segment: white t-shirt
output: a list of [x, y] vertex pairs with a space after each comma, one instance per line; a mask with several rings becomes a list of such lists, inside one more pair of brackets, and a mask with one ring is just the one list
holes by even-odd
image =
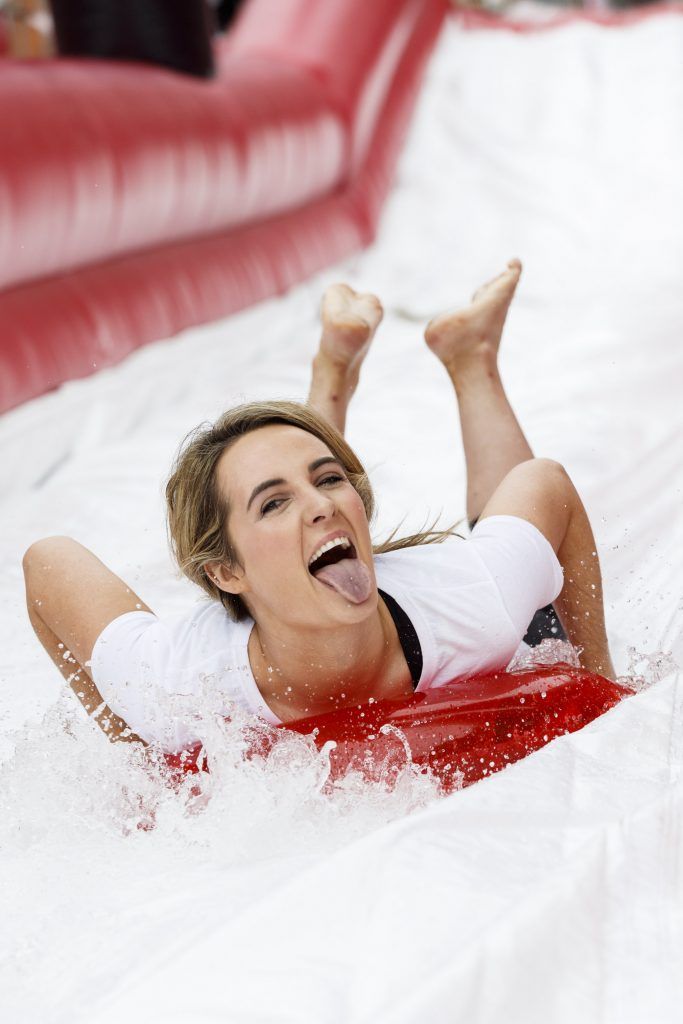
[[[421, 691], [464, 676], [505, 668], [518, 650], [534, 613], [554, 600], [563, 588], [563, 572], [552, 547], [540, 531], [525, 519], [504, 515], [479, 520], [468, 539], [453, 536], [441, 543], [408, 548], [375, 556], [377, 587], [393, 597], [411, 621], [422, 649], [423, 667], [416, 689]], [[114, 619], [98, 637], [92, 655], [91, 674], [105, 702], [143, 739], [160, 743], [167, 750], [178, 750], [196, 740], [191, 721], [199, 698], [210, 692], [212, 710], [228, 714], [235, 703], [275, 725], [280, 723], [261, 695], [250, 668], [247, 645], [254, 620], [232, 621], [220, 602], [209, 601], [163, 621], [150, 612], [129, 612]]]

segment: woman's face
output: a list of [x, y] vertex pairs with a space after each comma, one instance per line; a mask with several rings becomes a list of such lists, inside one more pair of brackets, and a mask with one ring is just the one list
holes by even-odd
[[[315, 436], [295, 426], [276, 424], [258, 429], [239, 439], [222, 455], [217, 466], [217, 483], [230, 508], [228, 527], [231, 543], [240, 557], [241, 567], [214, 568], [223, 588], [245, 597], [255, 620], [270, 615], [279, 622], [301, 627], [318, 628], [363, 621], [376, 609], [378, 600], [368, 524], [363, 502], [330, 449]], [[310, 561], [326, 542], [330, 547], [320, 560]], [[322, 567], [325, 562], [340, 560], [339, 564]], [[308, 570], [311, 563], [320, 578]]]

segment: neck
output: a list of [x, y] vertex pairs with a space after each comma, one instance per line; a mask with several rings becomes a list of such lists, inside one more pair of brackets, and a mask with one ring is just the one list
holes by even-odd
[[365, 702], [371, 697], [379, 698], [393, 696], [412, 690], [409, 673], [394, 624], [381, 598], [376, 613], [363, 623], [308, 635], [298, 630], [291, 631], [278, 622], [271, 628], [262, 622], [255, 624], [249, 639], [248, 652], [254, 678], [266, 702], [280, 719], [286, 722], [331, 711], [343, 706]]

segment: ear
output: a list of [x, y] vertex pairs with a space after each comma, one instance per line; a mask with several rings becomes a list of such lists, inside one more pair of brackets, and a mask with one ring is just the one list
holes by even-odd
[[204, 570], [211, 581], [223, 591], [236, 595], [242, 594], [247, 588], [244, 571], [240, 567], [236, 566], [232, 567], [229, 563], [219, 562], [209, 562], [204, 565]]

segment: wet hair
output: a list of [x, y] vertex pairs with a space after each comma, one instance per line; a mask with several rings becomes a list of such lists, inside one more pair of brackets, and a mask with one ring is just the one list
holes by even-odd
[[[240, 621], [249, 616], [249, 610], [241, 596], [223, 592], [208, 575], [206, 564], [217, 561], [241, 568], [240, 557], [230, 539], [228, 527], [230, 508], [218, 485], [216, 469], [221, 456], [240, 438], [258, 429], [275, 424], [294, 426], [306, 431], [323, 442], [343, 467], [348, 479], [360, 497], [369, 523], [373, 520], [375, 509], [374, 495], [366, 472], [358, 457], [339, 432], [309, 405], [286, 401], [247, 402], [228, 410], [213, 425], [200, 425], [185, 438], [176, 457], [166, 488], [167, 520], [170, 545], [180, 571], [212, 598], [220, 601], [233, 620]], [[455, 526], [445, 530], [434, 530], [434, 524], [428, 529], [396, 540], [397, 527], [384, 542], [373, 546], [373, 553], [378, 554], [420, 544], [440, 542], [453, 533]]]

